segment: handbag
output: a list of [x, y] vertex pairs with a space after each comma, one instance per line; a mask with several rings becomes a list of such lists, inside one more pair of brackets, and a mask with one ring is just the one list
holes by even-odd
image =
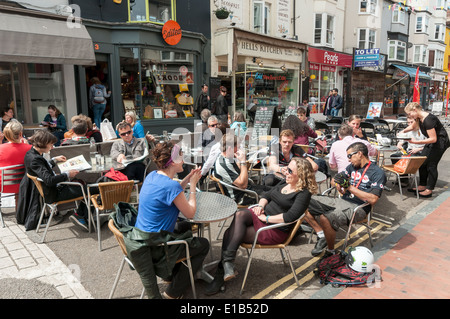
[[[402, 174], [405, 172], [408, 165], [410, 161], [410, 158], [403, 158], [394, 164], [394, 165], [393, 169], [398, 173]], [[409, 157], [412, 155], [407, 155], [409, 156], [403, 156], [405, 157]]]
[[100, 124], [100, 133], [101, 131], [103, 141], [105, 141], [115, 139], [117, 138], [117, 136], [110, 121], [108, 119], [104, 119]]

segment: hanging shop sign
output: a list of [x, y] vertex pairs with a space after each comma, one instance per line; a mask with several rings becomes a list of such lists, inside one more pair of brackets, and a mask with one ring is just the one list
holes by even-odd
[[325, 50], [317, 49], [309, 46], [308, 51], [308, 61], [314, 63], [343, 67], [352, 68], [353, 60], [352, 55], [345, 54], [337, 52]]
[[163, 26], [162, 31], [162, 35], [165, 42], [170, 45], [175, 45], [179, 43], [181, 39], [182, 35], [182, 31], [180, 26], [176, 21], [172, 20], [168, 20]]

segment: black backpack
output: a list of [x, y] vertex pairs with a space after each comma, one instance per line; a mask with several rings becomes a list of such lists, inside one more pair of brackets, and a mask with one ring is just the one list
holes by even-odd
[[314, 271], [315, 275], [319, 278], [321, 284], [325, 285], [330, 284], [334, 287], [343, 287], [361, 285], [371, 283], [374, 278], [374, 272], [358, 272], [352, 269], [348, 265], [348, 254], [342, 251], [342, 252], [323, 258], [319, 260]]

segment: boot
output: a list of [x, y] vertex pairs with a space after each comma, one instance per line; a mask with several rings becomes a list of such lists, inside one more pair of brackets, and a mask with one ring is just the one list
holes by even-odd
[[204, 293], [209, 296], [217, 293], [224, 290], [225, 289], [224, 282], [224, 270], [221, 264], [219, 262], [219, 266], [217, 269], [216, 273], [212, 282], [208, 284]]
[[228, 250], [223, 250], [222, 253], [222, 263], [224, 271], [224, 281], [227, 281], [233, 279], [237, 274], [234, 270], [234, 262], [236, 255], [237, 251], [235, 249], [234, 251]]

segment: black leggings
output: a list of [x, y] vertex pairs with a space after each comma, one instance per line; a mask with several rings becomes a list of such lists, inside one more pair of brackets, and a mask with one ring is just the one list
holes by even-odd
[[427, 158], [424, 162], [419, 169], [420, 178], [419, 186], [426, 186], [430, 190], [434, 190], [438, 177], [438, 171], [437, 167], [439, 162], [446, 150], [425, 147], [422, 152], [422, 156], [427, 156]]
[[256, 232], [253, 226], [252, 211], [246, 208], [238, 210], [235, 215], [231, 224], [225, 232], [222, 245], [222, 250], [237, 250], [240, 246], [241, 243], [252, 243], [256, 235]]

